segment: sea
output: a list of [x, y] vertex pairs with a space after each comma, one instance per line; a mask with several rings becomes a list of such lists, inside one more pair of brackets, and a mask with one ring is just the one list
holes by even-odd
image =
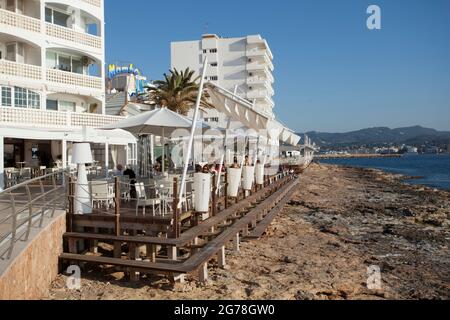
[[343, 159], [320, 159], [320, 163], [324, 163], [357, 167], [379, 169], [388, 172], [414, 177], [419, 177], [418, 179], [408, 180], [404, 182], [415, 185], [422, 185], [438, 189], [446, 190], [450, 190], [450, 155], [447, 154], [443, 155], [406, 155], [401, 158], [359, 158]]

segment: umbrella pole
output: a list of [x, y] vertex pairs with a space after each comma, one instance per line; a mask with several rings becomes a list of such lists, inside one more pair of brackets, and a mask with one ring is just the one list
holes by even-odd
[[164, 126], [162, 129], [162, 143], [163, 147], [162, 152], [162, 173], [164, 177], [165, 171], [165, 134], [164, 130], [165, 132]]
[[[203, 70], [200, 83], [198, 94], [195, 107], [194, 114], [192, 121], [192, 125], [187, 154], [185, 158], [184, 168], [183, 173], [179, 197], [184, 198], [185, 186], [186, 184], [189, 161], [191, 155], [193, 143], [196, 126], [201, 100], [203, 92], [208, 61], [207, 57], [205, 57], [203, 65]], [[180, 208], [181, 201], [178, 205]]]

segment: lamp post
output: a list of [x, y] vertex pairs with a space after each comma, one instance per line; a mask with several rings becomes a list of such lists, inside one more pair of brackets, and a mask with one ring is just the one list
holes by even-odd
[[78, 174], [76, 187], [75, 194], [75, 214], [92, 214], [91, 196], [89, 190], [89, 188], [86, 167], [86, 164], [93, 163], [93, 161], [90, 144], [88, 143], [77, 143], [73, 145], [72, 162], [73, 164], [77, 164], [78, 168]]

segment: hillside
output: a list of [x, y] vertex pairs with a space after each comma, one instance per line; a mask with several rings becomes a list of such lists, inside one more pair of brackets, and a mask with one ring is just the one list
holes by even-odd
[[450, 143], [450, 131], [438, 131], [434, 129], [426, 128], [419, 126], [393, 129], [382, 127], [369, 128], [346, 133], [336, 133], [308, 132], [307, 134], [316, 144], [322, 147], [341, 146], [364, 145], [397, 144], [402, 144], [419, 145], [432, 143], [441, 144], [446, 144]]

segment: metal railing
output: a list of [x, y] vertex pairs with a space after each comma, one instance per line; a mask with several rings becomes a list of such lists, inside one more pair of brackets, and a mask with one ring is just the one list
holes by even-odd
[[32, 228], [42, 228], [44, 222], [44, 218], [53, 218], [55, 214], [56, 210], [66, 210], [67, 206], [67, 192], [66, 183], [69, 172], [64, 170], [57, 172], [23, 182], [0, 193], [0, 259], [10, 259], [17, 243], [28, 241]]

